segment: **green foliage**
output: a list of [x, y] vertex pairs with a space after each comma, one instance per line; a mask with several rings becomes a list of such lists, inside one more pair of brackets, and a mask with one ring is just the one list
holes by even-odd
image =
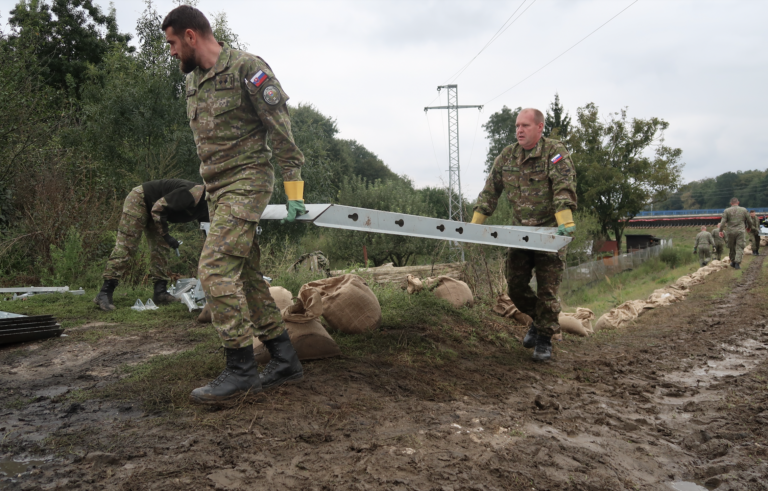
[[[577, 124], [568, 140], [577, 173], [577, 189], [579, 208], [593, 210], [599, 218], [603, 237], [612, 232], [620, 245], [627, 219], [634, 218], [647, 204], [664, 201], [680, 183], [682, 166], [679, 160], [683, 150], [669, 147], [664, 144], [663, 132], [670, 124], [660, 118], [640, 119], [628, 119], [626, 109], [610, 114], [607, 121], [600, 118], [597, 106], [591, 103], [578, 109]], [[650, 148], [654, 148], [652, 158], [647, 153]]]
[[559, 96], [556, 92], [554, 99], [546, 113], [545, 118], [545, 123], [543, 136], [560, 140], [566, 140], [570, 134], [571, 118], [564, 110], [560, 102]]
[[487, 154], [486, 163], [486, 173], [490, 172], [495, 159], [501, 152], [506, 147], [517, 142], [516, 133], [516, 119], [522, 108], [518, 107], [512, 111], [507, 106], [503, 106], [501, 110], [491, 115], [486, 123], [482, 125], [487, 134], [487, 137], [490, 143]]
[[41, 62], [41, 69], [47, 82], [57, 89], [71, 90], [76, 94], [84, 79], [89, 67], [98, 65], [114, 45], [119, 45], [129, 52], [133, 49], [127, 45], [132, 36], [119, 33], [114, 8], [106, 15], [90, 0], [54, 0], [50, 6], [45, 0], [21, 0], [11, 12], [9, 23], [16, 30], [10, 38], [11, 43], [28, 43], [30, 39], [36, 39], [36, 53]]
[[654, 210], [704, 209], [723, 208], [730, 206], [729, 202], [732, 197], [739, 198], [741, 206], [749, 208], [768, 207], [768, 171], [750, 170], [746, 171], [727, 172], [716, 177], [690, 182], [680, 187], [678, 191], [670, 195], [669, 199], [654, 206]]
[[51, 260], [53, 267], [52, 275], [43, 277], [43, 283], [48, 286], [74, 286], [81, 277], [84, 272], [83, 265], [85, 257], [82, 242], [82, 236], [73, 226], [68, 231], [62, 248], [57, 247], [54, 243], [50, 245], [51, 253]]
[[682, 247], [668, 247], [663, 249], [659, 256], [660, 260], [666, 264], [671, 268], [676, 268], [680, 266], [690, 264], [698, 260], [698, 256], [691, 253], [691, 249]]

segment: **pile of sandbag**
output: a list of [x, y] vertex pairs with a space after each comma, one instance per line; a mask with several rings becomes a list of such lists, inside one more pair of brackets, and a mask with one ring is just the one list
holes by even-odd
[[463, 281], [447, 276], [432, 277], [422, 280], [413, 275], [407, 275], [406, 279], [407, 283], [407, 293], [412, 294], [425, 290], [431, 290], [437, 297], [449, 301], [454, 307], [458, 308], [464, 306], [472, 306], [474, 299], [472, 292], [468, 285]]
[[[318, 320], [323, 313], [323, 306], [320, 293], [314, 289], [307, 289], [300, 292], [295, 305], [290, 292], [282, 287], [271, 287], [270, 292], [281, 310], [291, 342], [300, 360], [321, 359], [341, 355], [340, 348]], [[266, 364], [270, 359], [269, 353], [258, 338], [254, 336], [253, 344], [254, 354], [257, 362]]]
[[761, 236], [760, 239], [760, 246], [768, 246], [768, 236]]
[[717, 271], [727, 268], [730, 262], [728, 257], [721, 261], [715, 260], [693, 273], [680, 277], [670, 286], [656, 290], [645, 300], [635, 300], [626, 302], [601, 316], [595, 325], [595, 332], [604, 329], [615, 329], [624, 327], [648, 310], [669, 305], [684, 300], [690, 292], [690, 287], [702, 283], [707, 276]]
[[328, 324], [330, 328], [349, 334], [358, 334], [376, 329], [380, 326], [382, 318], [381, 308], [376, 296], [359, 275], [347, 274], [346, 275], [310, 282], [301, 287], [299, 294], [300, 298], [303, 291], [310, 289], [316, 289], [321, 297], [322, 305], [322, 315]]

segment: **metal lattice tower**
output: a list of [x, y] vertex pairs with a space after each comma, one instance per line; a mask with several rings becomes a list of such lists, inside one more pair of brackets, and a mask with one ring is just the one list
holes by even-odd
[[431, 109], [448, 109], [448, 132], [449, 154], [449, 183], [448, 187], [449, 209], [449, 219], [463, 222], [463, 201], [460, 177], [459, 142], [459, 109], [468, 108], [473, 108], [482, 109], [483, 105], [466, 105], [462, 106], [458, 105], [458, 92], [457, 85], [450, 85], [438, 86], [437, 90], [447, 89], [447, 106], [424, 107], [425, 112]]

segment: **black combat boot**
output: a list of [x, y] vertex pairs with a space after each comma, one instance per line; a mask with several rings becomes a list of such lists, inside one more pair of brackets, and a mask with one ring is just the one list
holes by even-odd
[[167, 292], [167, 280], [157, 280], [154, 284], [153, 302], [157, 305], [173, 303], [174, 302], [179, 302], [180, 300]]
[[533, 356], [533, 361], [547, 361], [551, 359], [552, 351], [551, 336], [539, 335], [537, 338]]
[[271, 359], [260, 375], [262, 387], [266, 389], [277, 387], [288, 382], [292, 383], [301, 381], [303, 378], [303, 368], [292, 345], [287, 331], [284, 331], [280, 336], [271, 340], [263, 342], [271, 356]]
[[537, 334], [537, 330], [533, 321], [530, 325], [528, 330], [523, 340], [523, 347], [528, 349], [536, 347]]
[[92, 301], [97, 304], [102, 311], [111, 311], [116, 309], [113, 303], [113, 293], [118, 284], [118, 279], [105, 279], [105, 280], [101, 289], [97, 296]]
[[742, 269], [740, 268], [740, 264], [739, 262], [735, 262], [734, 264], [734, 268], [737, 270], [738, 270]]
[[213, 405], [227, 402], [246, 394], [252, 395], [261, 392], [262, 388], [255, 360], [252, 346], [234, 349], [226, 348], [226, 367], [218, 377], [205, 386], [193, 390], [190, 395], [191, 403]]

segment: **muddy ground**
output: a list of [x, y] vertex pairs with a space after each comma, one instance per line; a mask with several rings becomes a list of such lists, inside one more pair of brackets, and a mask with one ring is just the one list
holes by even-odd
[[[232, 408], [216, 410], [184, 406], [160, 409], [147, 397], [121, 400], [119, 394], [97, 399], [81, 395], [119, 385], [126, 365], [135, 367], [153, 357], [189, 350], [197, 342], [182, 330], [154, 329], [128, 336], [112, 336], [89, 342], [75, 336], [0, 350], [0, 423], [2, 470], [0, 489], [99, 489], [132, 490], [248, 489], [365, 490], [504, 490], [508, 489], [669, 490], [672, 482], [689, 481], [717, 490], [768, 490], [768, 281], [761, 256], [746, 261], [743, 274], [730, 269], [713, 274], [682, 303], [649, 312], [628, 329], [584, 339], [569, 337], [557, 344], [553, 362], [535, 365], [518, 342], [513, 349], [501, 349], [488, 342], [466, 355], [458, 344], [430, 331], [415, 332], [457, 352], [454, 360], [439, 362], [374, 357], [348, 358], [305, 363], [305, 382], [261, 395]], [[408, 333], [391, 331], [381, 334], [401, 339]], [[509, 329], [490, 320], [487, 329]], [[99, 325], [84, 325], [77, 330], [102, 329]]]

